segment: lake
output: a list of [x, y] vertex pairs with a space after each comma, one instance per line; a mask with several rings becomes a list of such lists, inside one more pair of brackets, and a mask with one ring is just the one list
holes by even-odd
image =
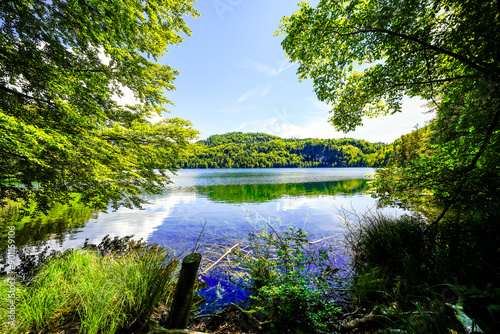
[[[128, 235], [134, 235], [137, 239], [142, 238], [149, 243], [155, 243], [172, 248], [180, 255], [191, 252], [196, 243], [227, 243], [247, 236], [251, 232], [266, 227], [268, 223], [280, 230], [290, 227], [300, 228], [314, 235], [322, 236], [342, 233], [343, 227], [338, 211], [343, 208], [360, 212], [375, 208], [376, 202], [367, 192], [369, 182], [375, 170], [371, 168], [317, 168], [315, 169], [225, 169], [203, 170], [182, 170], [172, 177], [173, 183], [168, 186], [164, 195], [144, 196], [150, 203], [145, 205], [143, 210], [120, 209], [115, 212], [99, 213], [97, 217], [88, 220], [84, 226], [73, 229], [65, 235], [60, 233], [51, 236], [49, 243], [55, 248], [81, 247], [87, 238], [93, 243], [97, 243], [106, 235], [122, 237]], [[384, 209], [390, 211], [399, 212], [395, 209]]]
[[[375, 170], [371, 168], [316, 168], [312, 169], [238, 169], [182, 170], [172, 177], [173, 183], [168, 186], [163, 195], [144, 196], [149, 202], [141, 211], [122, 208], [114, 212], [94, 214], [84, 210], [63, 209], [53, 215], [52, 220], [22, 224], [17, 231], [16, 242], [18, 247], [23, 247], [34, 254], [46, 245], [56, 249], [82, 247], [86, 238], [92, 243], [99, 243], [105, 235], [121, 237], [134, 235], [134, 239], [142, 239], [151, 244], [155, 243], [173, 249], [180, 258], [196, 249], [204, 254], [205, 261], [209, 258], [214, 261], [225, 251], [221, 246], [226, 248], [245, 241], [251, 232], [257, 232], [270, 226], [277, 231], [284, 231], [291, 227], [310, 233], [310, 241], [325, 238], [332, 242], [341, 240], [344, 228], [339, 212], [344, 209], [361, 213], [376, 209], [376, 200], [367, 193], [369, 183]], [[227, 284], [222, 273], [215, 271], [203, 278], [210, 283], [204, 293], [211, 304], [244, 299], [246, 291]], [[403, 213], [400, 209], [385, 208], [384, 212]], [[204, 307], [205, 312], [210, 310], [208, 302]]]
[[[17, 224], [16, 246], [32, 248], [35, 252], [47, 244], [56, 249], [81, 247], [87, 238], [93, 243], [99, 243], [105, 235], [121, 237], [131, 235], [138, 239], [172, 248], [179, 255], [191, 252], [197, 243], [230, 243], [246, 237], [249, 233], [267, 227], [269, 223], [279, 231], [291, 227], [300, 228], [317, 237], [343, 233], [343, 224], [338, 214], [341, 209], [354, 210], [361, 213], [376, 207], [376, 200], [367, 193], [368, 185], [375, 170], [371, 168], [305, 168], [301, 169], [237, 169], [181, 170], [172, 176], [173, 183], [168, 186], [163, 195], [144, 195], [149, 202], [141, 211], [122, 208], [114, 212], [93, 214], [81, 208], [56, 210], [49, 219]], [[395, 213], [402, 213], [397, 209], [383, 209]], [[5, 220], [2, 225], [11, 224]]]

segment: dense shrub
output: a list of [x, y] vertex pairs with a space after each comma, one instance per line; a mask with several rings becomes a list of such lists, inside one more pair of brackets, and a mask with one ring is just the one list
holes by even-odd
[[417, 275], [419, 279], [431, 272], [433, 268], [435, 246], [432, 235], [425, 220], [417, 215], [405, 215], [396, 218], [388, 217], [378, 213], [370, 216], [366, 216], [364, 221], [353, 229], [352, 225], [348, 230], [348, 245], [351, 251], [354, 269], [358, 271], [363, 271], [377, 266], [389, 269], [394, 275], [407, 276]]
[[459, 304], [480, 327], [487, 332], [492, 332], [499, 327], [496, 319], [500, 313], [500, 290], [498, 286], [499, 277], [498, 236], [498, 220], [492, 218], [495, 213], [480, 216], [455, 212], [436, 226], [430, 225], [419, 215], [403, 215], [399, 217], [388, 217], [380, 214], [368, 213], [361, 217], [345, 213], [347, 231], [345, 236], [346, 244], [350, 254], [354, 272], [351, 287], [352, 295], [356, 304], [371, 310], [387, 320], [385, 324], [391, 328], [399, 328], [409, 333], [442, 333], [451, 329], [461, 334], [463, 330], [449, 307], [453, 304]]

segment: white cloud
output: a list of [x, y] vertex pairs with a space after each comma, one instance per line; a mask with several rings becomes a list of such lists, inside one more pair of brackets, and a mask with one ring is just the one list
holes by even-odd
[[248, 123], [246, 122], [243, 123], [237, 127], [229, 131], [230, 132], [239, 132], [243, 130], [243, 131], [247, 131], [249, 130], [244, 130], [248, 127]]
[[397, 114], [384, 116], [374, 119], [364, 118], [363, 126], [352, 133], [348, 133], [347, 136], [348, 136], [360, 139], [365, 139], [374, 142], [379, 141], [389, 143], [397, 139], [402, 135], [412, 132], [416, 126], [422, 127], [426, 125], [434, 118], [435, 114], [423, 113], [428, 110], [424, 107], [425, 101], [417, 98], [411, 99], [407, 98], [403, 100], [402, 112]]
[[[321, 139], [340, 138], [348, 138], [363, 139], [372, 142], [379, 142], [390, 143], [397, 139], [402, 135], [411, 132], [417, 124], [421, 127], [426, 125], [434, 116], [431, 114], [423, 114], [424, 108], [422, 108], [424, 101], [417, 99], [405, 99], [403, 102], [403, 112], [394, 115], [390, 115], [373, 119], [365, 118], [363, 121], [363, 126], [359, 127], [356, 131], [345, 134], [337, 131], [328, 121], [329, 116], [328, 112], [313, 112], [307, 113], [298, 118], [289, 117], [283, 118], [280, 114], [275, 112], [275, 116], [265, 119], [242, 123], [235, 131], [254, 132], [263, 132], [285, 138], [317, 138]], [[325, 109], [321, 102], [317, 103], [311, 99], [311, 102], [316, 105], [318, 110]]]
[[261, 86], [251, 90], [247, 91], [240, 96], [234, 103], [237, 104], [245, 101], [250, 98], [255, 97], [263, 97], [267, 95], [270, 91], [271, 90], [271, 86], [269, 84], [263, 87]]
[[[116, 236], [121, 237], [133, 234], [136, 241], [141, 238], [147, 241], [148, 239], [158, 227], [162, 225], [165, 219], [174, 215], [174, 211], [180, 206], [184, 206], [189, 205], [195, 201], [196, 197], [196, 193], [175, 193], [168, 196], [156, 195], [150, 195], [145, 198], [151, 202], [143, 206], [145, 210], [132, 210], [123, 207], [114, 212], [110, 212], [106, 214], [100, 213], [97, 219], [91, 219], [80, 232], [79, 238], [74, 240], [68, 239], [62, 247], [66, 248], [81, 247], [82, 239], [89, 238], [90, 243], [99, 243], [104, 236], [109, 235], [111, 239]], [[131, 225], [131, 221], [136, 222]]]
[[247, 60], [241, 67], [248, 69], [250, 69], [256, 71], [256, 72], [264, 74], [270, 77], [273, 77], [279, 75], [279, 74], [293, 65], [293, 63], [289, 63], [288, 60], [284, 60], [278, 68], [273, 67], [262, 63], [250, 60]]
[[133, 91], [129, 88], [125, 86], [120, 85], [120, 88], [122, 92], [122, 96], [114, 95], [113, 98], [118, 104], [119, 105], [124, 106], [128, 104], [129, 105], [134, 105], [140, 103], [140, 102], [134, 95]]
[[[132, 90], [129, 88], [120, 84], [119, 87], [122, 93], [122, 96], [118, 96], [117, 94], [113, 95], [112, 99], [116, 101], [119, 105], [124, 106], [128, 104], [130, 105], [134, 105], [140, 103], [140, 102], [135, 96]], [[101, 47], [98, 52], [98, 56], [100, 60], [103, 64], [107, 66], [109, 65], [111, 61], [111, 57], [110, 57], [105, 54], [105, 50]]]
[[308, 137], [307, 134], [310, 129], [303, 127], [285, 122], [278, 116], [274, 116], [269, 118], [261, 120], [248, 121], [243, 123], [236, 128], [231, 131], [235, 132], [237, 131], [250, 132], [261, 132], [286, 138], [303, 138]]
[[109, 65], [111, 61], [111, 57], [107, 56], [103, 47], [99, 47], [98, 52], [98, 56], [100, 60], [103, 64], [107, 66]]
[[279, 128], [279, 134], [275, 134], [285, 138], [318, 138], [322, 139], [339, 138], [343, 137], [341, 133], [337, 132], [325, 119], [307, 124], [309, 125], [304, 126], [298, 126], [293, 124], [285, 123], [281, 124]]
[[[142, 104], [135, 96], [132, 90], [126, 86], [120, 85], [120, 88], [122, 92], [122, 96], [119, 96], [116, 94], [112, 96], [112, 99], [117, 102], [118, 105], [121, 106], [131, 105]], [[156, 114], [147, 118], [152, 123], [156, 123], [164, 119], [164, 117]]]
[[306, 137], [321, 138], [330, 138], [349, 137], [359, 139], [363, 139], [372, 142], [381, 142], [390, 143], [397, 139], [402, 135], [413, 131], [416, 125], [423, 128], [435, 115], [424, 113], [427, 109], [424, 107], [425, 101], [417, 98], [407, 98], [403, 99], [402, 112], [394, 115], [389, 115], [371, 119], [366, 116], [363, 120], [363, 126], [359, 127], [354, 131], [346, 134], [335, 132], [335, 128], [328, 123], [328, 119], [331, 115], [328, 113], [332, 108], [326, 104], [313, 98], [307, 98], [311, 103], [312, 107], [316, 110], [325, 112], [321, 115], [314, 113], [308, 117], [311, 121], [310, 125], [304, 128], [304, 132], [310, 135]]
[[257, 94], [258, 90], [256, 89], [254, 89], [246, 92], [239, 97], [235, 103], [239, 103], [243, 102], [249, 98]]

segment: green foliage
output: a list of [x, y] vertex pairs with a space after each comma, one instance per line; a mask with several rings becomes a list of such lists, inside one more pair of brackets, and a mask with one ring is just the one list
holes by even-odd
[[[177, 168], [176, 161], [196, 135], [189, 122], [177, 118], [165, 119], [157, 123], [152, 123], [152, 117], [159, 116], [164, 109], [163, 105], [170, 102], [163, 95], [164, 90], [174, 90], [172, 83], [178, 72], [167, 66], [154, 62], [167, 51], [167, 46], [179, 44], [182, 40], [181, 34], [191, 34], [184, 20], [185, 15], [198, 16], [192, 0], [158, 1], [75, 1], [69, 0], [47, 1], [23, 1], [0, 2], [0, 133], [0, 205], [6, 199], [35, 200], [40, 210], [45, 211], [56, 202], [67, 203], [73, 193], [82, 194], [81, 202], [104, 211], [110, 202], [114, 209], [123, 205], [129, 207], [140, 206], [142, 192], [158, 193], [168, 181], [168, 171]], [[137, 99], [135, 104], [120, 105], [116, 100], [125, 94], [131, 94]]]
[[272, 332], [281, 333], [316, 333], [327, 329], [330, 323], [337, 315], [339, 309], [331, 295], [335, 275], [339, 269], [335, 267], [335, 261], [332, 247], [321, 247], [311, 244], [307, 238], [307, 233], [291, 228], [287, 231], [279, 234], [273, 230], [271, 234], [264, 230], [259, 234], [251, 234], [252, 254], [250, 258], [239, 253], [241, 265], [249, 270], [253, 289], [251, 312], [257, 313], [270, 321]]
[[[314, 9], [304, 2], [292, 16], [284, 18], [278, 32], [286, 35], [282, 45], [291, 60], [299, 63], [298, 78], [313, 78], [317, 97], [333, 105], [331, 122], [340, 130], [350, 131], [362, 124], [362, 116], [372, 117], [401, 111], [401, 101], [404, 96], [417, 97], [427, 100], [437, 113], [431, 132], [416, 142], [410, 137], [402, 137], [396, 161], [401, 169], [398, 173], [398, 187], [380, 187], [382, 196], [398, 201], [399, 189], [406, 188], [404, 197], [433, 196], [434, 203], [443, 209], [433, 217], [435, 221], [440, 221], [449, 210], [498, 210], [500, 183], [499, 157], [500, 143], [499, 121], [500, 117], [500, 59], [497, 51], [500, 47], [500, 24], [497, 16], [498, 1], [440, 1], [434, 0], [397, 2], [389, 1], [366, 1], [352, 0], [344, 2], [322, 0]], [[363, 65], [357, 71], [353, 68], [358, 65]]]
[[219, 146], [227, 144], [235, 143], [240, 144], [252, 144], [258, 142], [264, 143], [280, 139], [280, 137], [275, 136], [262, 133], [249, 133], [234, 132], [221, 135], [213, 135], [205, 140], [199, 142], [209, 147]]
[[[114, 253], [103, 256], [91, 250], [71, 250], [53, 257], [40, 270], [28, 286], [20, 286], [16, 308], [17, 317], [19, 324], [14, 328], [4, 328], [10, 332], [23, 333], [27, 331], [52, 332], [72, 324], [79, 324], [79, 333], [115, 333], [119, 330], [138, 330], [142, 328], [160, 302], [165, 302], [168, 295], [172, 290], [173, 275], [178, 263], [169, 251], [158, 246], [141, 244], [132, 247], [127, 251], [120, 255]], [[7, 314], [2, 311], [2, 321]]]
[[272, 168], [295, 167], [356, 167], [379, 166], [385, 163], [381, 158], [374, 155], [386, 146], [381, 143], [370, 143], [363, 140], [347, 139], [332, 139], [328, 140], [310, 139], [285, 139], [261, 133], [244, 133], [235, 132], [222, 135], [215, 135], [197, 143], [198, 148], [179, 162], [183, 168]]
[[[498, 160], [493, 151], [498, 149], [495, 142], [490, 144], [482, 157], [472, 169], [468, 157], [471, 153], [466, 151], [459, 152], [461, 144], [454, 141], [442, 143], [448, 129], [440, 129], [441, 121], [438, 120], [426, 127], [404, 136], [393, 144], [394, 148], [394, 158], [390, 166], [377, 171], [375, 180], [372, 184], [375, 196], [380, 199], [380, 203], [386, 205], [394, 205], [419, 211], [431, 219], [435, 219], [442, 211], [442, 207], [452, 207], [454, 211], [464, 214], [468, 211], [473, 215], [483, 215], [484, 219], [498, 211], [498, 205], [500, 184], [498, 181], [500, 172], [496, 166]], [[450, 219], [455, 214], [449, 210]], [[465, 142], [467, 138], [463, 138], [458, 141]], [[469, 147], [474, 147], [469, 143]]]

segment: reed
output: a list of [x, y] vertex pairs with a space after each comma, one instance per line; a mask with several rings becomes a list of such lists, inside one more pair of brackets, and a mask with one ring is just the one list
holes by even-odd
[[44, 265], [27, 288], [21, 292], [16, 309], [18, 322], [16, 328], [3, 328], [4, 333], [49, 332], [59, 332], [68, 326], [77, 327], [82, 334], [115, 333], [120, 330], [131, 331], [139, 331], [144, 327], [154, 310], [161, 303], [166, 303], [174, 280], [174, 275], [178, 262], [169, 251], [156, 245], [149, 245], [134, 249], [122, 255], [102, 255], [95, 251], [84, 249], [72, 250], [53, 258]]
[[371, 303], [386, 302], [390, 300], [401, 303], [412, 301], [420, 295], [425, 295], [428, 287], [435, 283], [436, 270], [435, 263], [435, 243], [424, 219], [416, 215], [403, 215], [399, 217], [389, 217], [376, 213], [364, 215], [360, 221], [351, 220], [347, 222], [346, 245], [349, 251], [355, 273], [353, 288], [359, 302], [365, 301]]

